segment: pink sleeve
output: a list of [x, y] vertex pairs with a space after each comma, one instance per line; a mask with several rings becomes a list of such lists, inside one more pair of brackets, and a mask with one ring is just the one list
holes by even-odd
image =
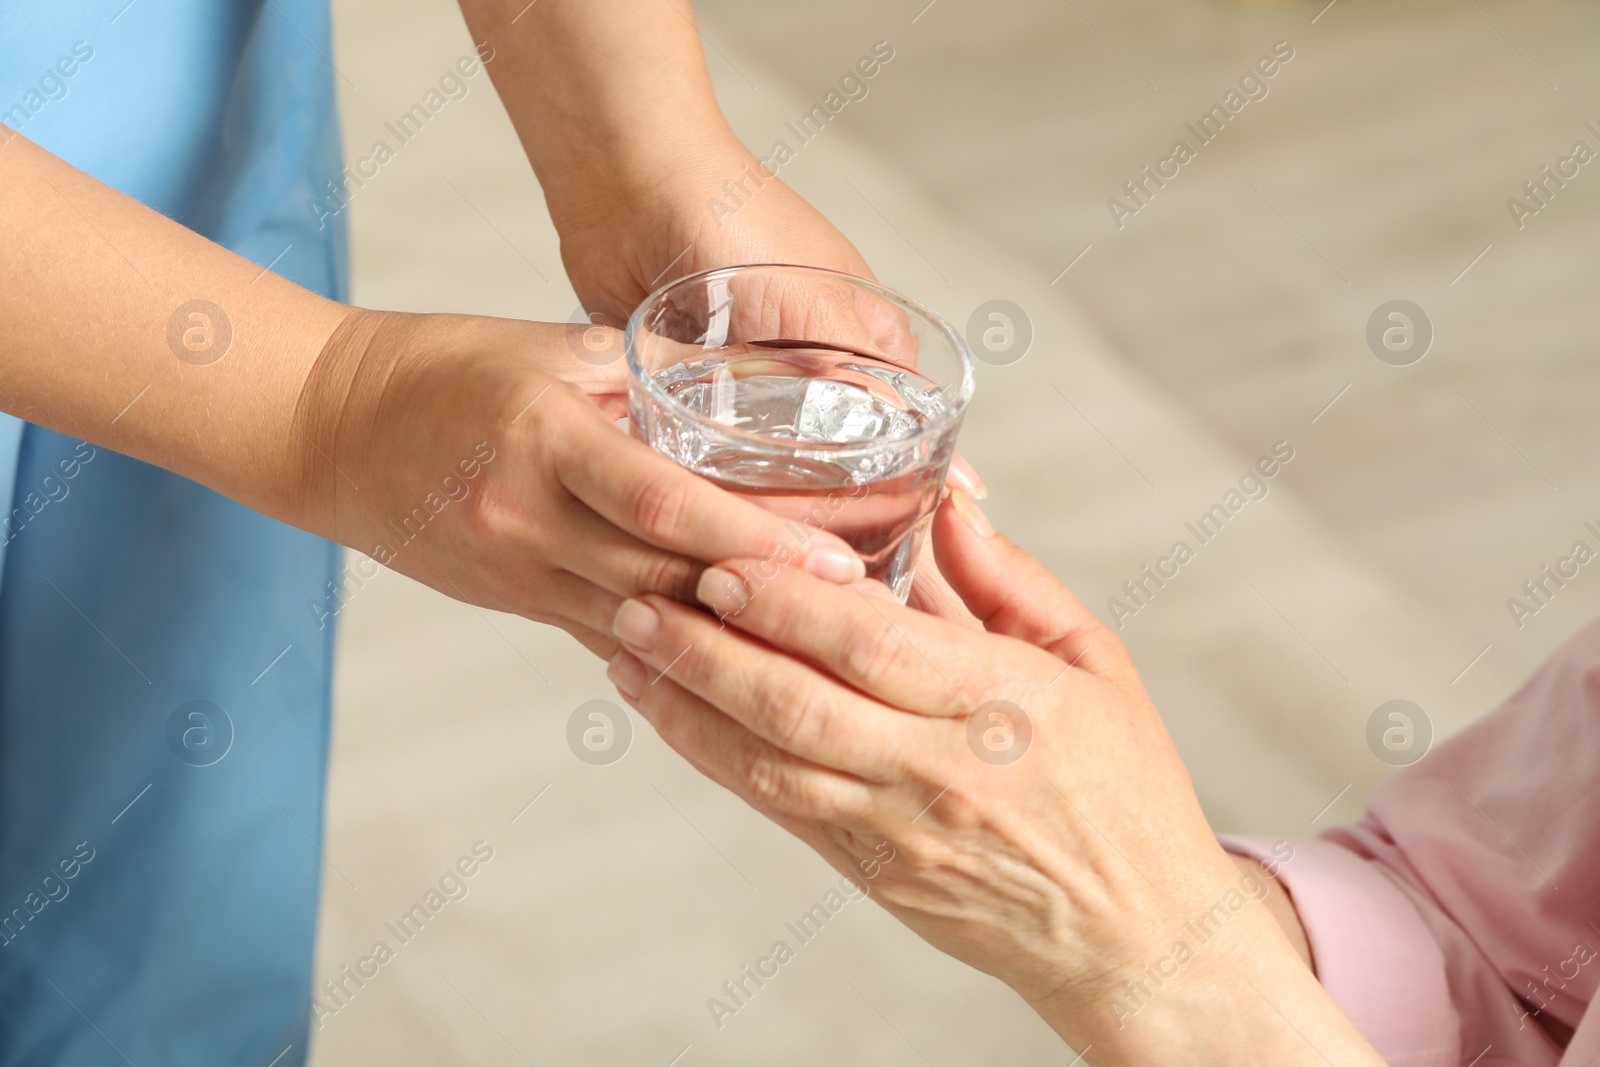
[[1456, 1067], [1463, 1062], [1459, 1054], [1459, 1020], [1445, 976], [1445, 957], [1433, 933], [1413, 903], [1380, 866], [1366, 861], [1347, 849], [1320, 839], [1294, 841], [1288, 845], [1261, 838], [1223, 837], [1227, 850], [1252, 857], [1274, 870], [1291, 895], [1310, 944], [1319, 980], [1332, 998], [1392, 1067]]
[[[1293, 856], [1283, 861], [1284, 844], [1250, 838], [1224, 838], [1224, 847], [1277, 868], [1302, 918], [1322, 985], [1391, 1064], [1419, 1067], [1551, 1067], [1583, 1058], [1578, 1047], [1600, 1037], [1600, 1016], [1580, 1026], [1600, 979], [1600, 812], [1600, 623], [1591, 623], [1494, 712], [1387, 780], [1372, 794], [1364, 820], [1291, 845]], [[1564, 1060], [1574, 1029], [1582, 1033]]]

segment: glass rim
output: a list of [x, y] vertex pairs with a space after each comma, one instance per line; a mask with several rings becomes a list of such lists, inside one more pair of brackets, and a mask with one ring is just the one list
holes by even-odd
[[976, 385], [975, 363], [966, 341], [944, 317], [918, 300], [874, 280], [831, 268], [777, 262], [728, 265], [685, 275], [656, 288], [631, 313], [625, 327], [625, 356], [631, 383], [638, 383], [655, 402], [668, 408], [679, 416], [761, 448], [785, 452], [824, 452], [841, 457], [885, 448], [885, 441], [845, 442], [809, 442], [780, 438], [727, 425], [697, 412], [670, 395], [643, 367], [636, 344], [647, 310], [656, 305], [667, 293], [680, 286], [753, 271], [788, 271], [815, 276], [828, 276], [873, 293], [921, 317], [942, 335], [955, 355], [962, 371], [952, 400], [949, 386], [939, 386], [949, 402], [945, 413], [906, 437], [887, 442], [903, 448], [958, 425]]

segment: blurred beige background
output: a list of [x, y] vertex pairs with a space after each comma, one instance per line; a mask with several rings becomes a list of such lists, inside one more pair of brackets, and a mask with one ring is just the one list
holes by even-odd
[[[1600, 520], [1594, 307], [1600, 166], [1587, 166], [1519, 231], [1505, 202], [1580, 139], [1600, 148], [1600, 72], [1592, 62], [1600, 11], [1582, 3], [1338, 0], [1332, 5], [1226, 6], [1214, 0], [1044, 3], [701, 0], [709, 62], [731, 120], [761, 152], [881, 39], [896, 51], [880, 75], [782, 174], [854, 239], [882, 277], [964, 324], [982, 302], [1004, 298], [1026, 310], [1035, 339], [1020, 363], [984, 366], [962, 447], [991, 485], [990, 516], [1099, 610], [1280, 439], [1296, 451], [1266, 499], [1248, 506], [1124, 627], [1218, 829], [1302, 836], [1351, 817], [1390, 768], [1367, 748], [1367, 719], [1384, 700], [1414, 700], [1442, 736], [1485, 712], [1600, 607], [1600, 571], [1587, 567], [1519, 630], [1505, 602]], [[440, 914], [314, 1036], [318, 1064], [1066, 1064], [1072, 1057], [1002, 986], [931, 951], [870, 904], [851, 905], [719, 1031], [705, 1005], [835, 881], [826, 865], [681, 763], [640, 719], [621, 762], [590, 767], [568, 751], [565, 724], [579, 703], [612, 695], [600, 665], [561, 633], [461, 605], [386, 573], [343, 613], [318, 979], [337, 976], [481, 839], [494, 855]], [[536, 183], [482, 74], [352, 200], [355, 300], [373, 306], [567, 320], [575, 310]], [[447, 0], [335, 0], [347, 150], [359, 155], [472, 44]], [[1106, 205], [1281, 40], [1295, 53], [1254, 101], [1119, 230]], [[1405, 368], [1379, 362], [1364, 338], [1373, 309], [1397, 297], [1420, 304], [1437, 334], [1426, 359]]]

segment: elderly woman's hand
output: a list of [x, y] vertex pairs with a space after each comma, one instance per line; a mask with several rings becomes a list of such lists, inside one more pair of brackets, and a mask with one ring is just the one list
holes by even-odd
[[1260, 901], [1269, 887], [1233, 864], [1211, 834], [1182, 763], [1123, 645], [1038, 564], [993, 532], [969, 499], [959, 493], [940, 510], [933, 533], [940, 569], [987, 632], [900, 606], [873, 585], [832, 586], [791, 568], [738, 560], [705, 572], [698, 597], [723, 620], [656, 596], [623, 604], [613, 628], [625, 646], [610, 674], [622, 695], [697, 767], [809, 843], [838, 870], [854, 875], [886, 840], [895, 851], [869, 887], [882, 904], [933, 945], [1007, 982], [1075, 1047], [1094, 1046], [1093, 1063], [1380, 1063], [1322, 992]]

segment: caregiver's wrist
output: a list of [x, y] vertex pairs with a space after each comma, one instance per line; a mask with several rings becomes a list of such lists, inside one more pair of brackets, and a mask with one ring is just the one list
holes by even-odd
[[339, 499], [342, 492], [357, 489], [349, 473], [341, 468], [342, 435], [350, 423], [371, 362], [376, 337], [403, 327], [399, 321], [418, 317], [347, 306], [341, 318], [323, 340], [318, 353], [299, 386], [292, 413], [295, 451], [286, 464], [274, 517], [331, 540], [348, 542], [348, 510], [341, 521]]

